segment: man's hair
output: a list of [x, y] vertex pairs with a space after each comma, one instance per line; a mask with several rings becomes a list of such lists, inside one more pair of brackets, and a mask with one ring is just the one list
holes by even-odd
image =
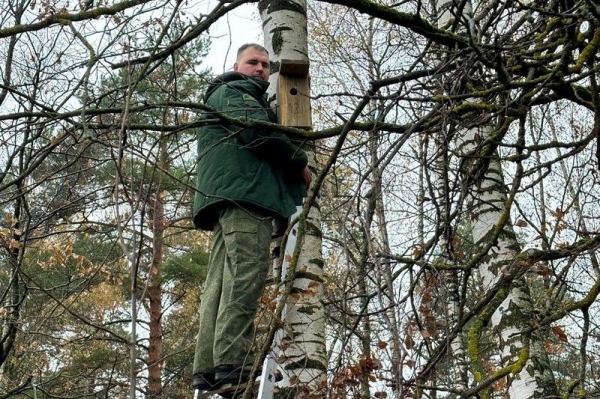
[[245, 44], [240, 47], [239, 48], [237, 52], [237, 60], [239, 60], [242, 54], [246, 49], [250, 48], [269, 54], [268, 50], [264, 47], [258, 44], [254, 43], [248, 43], [246, 44]]

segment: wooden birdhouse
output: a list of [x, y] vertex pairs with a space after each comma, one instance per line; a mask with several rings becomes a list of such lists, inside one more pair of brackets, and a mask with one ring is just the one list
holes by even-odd
[[278, 118], [280, 124], [310, 130], [312, 126], [309, 91], [309, 62], [300, 60], [285, 60], [281, 60], [280, 67], [277, 90], [277, 95], [279, 107]]

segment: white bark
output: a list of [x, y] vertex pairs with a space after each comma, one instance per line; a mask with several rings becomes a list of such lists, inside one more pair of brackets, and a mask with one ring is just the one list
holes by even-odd
[[[533, 307], [528, 288], [524, 280], [520, 279], [514, 282], [503, 302], [495, 310], [491, 318], [491, 326], [496, 338], [500, 354], [500, 367], [523, 361], [520, 356], [523, 350], [528, 350], [527, 360], [517, 373], [509, 376], [507, 387], [508, 398], [517, 399], [540, 397], [546, 394], [539, 367], [534, 364], [533, 358], [537, 358], [537, 365], [541, 364], [540, 359], [546, 358], [541, 342], [536, 342], [535, 336], [523, 333], [530, 327], [529, 323], [533, 315]], [[496, 157], [492, 157], [487, 170], [467, 189], [474, 205], [471, 210], [474, 243], [480, 248], [486, 247], [492, 238], [493, 233], [505, 218], [505, 209], [508, 189], [504, 181], [500, 163]], [[495, 286], [504, 276], [504, 267], [513, 262], [520, 251], [520, 247], [509, 219], [479, 267], [483, 289], [488, 290]], [[460, 145], [459, 153], [468, 154], [476, 148], [476, 137], [485, 139], [489, 134], [489, 129], [485, 128], [477, 129], [465, 129], [462, 133], [464, 140]], [[451, 26], [457, 10], [452, 13], [453, 2], [447, 0], [438, 0], [436, 4], [441, 15], [438, 26], [443, 27]], [[471, 1], [467, 1], [462, 9], [461, 14], [457, 16], [473, 38], [478, 40], [473, 18]], [[452, 342], [452, 349], [460, 351], [459, 342]], [[479, 173], [479, 171], [463, 170], [463, 173]], [[447, 310], [452, 313], [451, 302]], [[471, 359], [476, 362], [481, 359]]]
[[[547, 390], [552, 391], [552, 375], [542, 375], [539, 365], [545, 363], [546, 355], [538, 338], [524, 332], [531, 327], [530, 323], [535, 313], [527, 284], [521, 277], [513, 282], [505, 299], [495, 310], [490, 320], [491, 328], [496, 334], [501, 367], [520, 361], [519, 357], [523, 350], [528, 350], [527, 360], [516, 374], [511, 374], [507, 386], [508, 397], [512, 399], [539, 398], [547, 396]], [[500, 163], [497, 158], [493, 157], [484, 176], [477, 186], [470, 189], [474, 204], [472, 213], [473, 235], [474, 243], [481, 248], [487, 246], [492, 238], [492, 234], [504, 217], [508, 189], [505, 183]], [[505, 267], [513, 262], [520, 251], [520, 246], [515, 237], [515, 233], [509, 218], [493, 246], [488, 251], [487, 261], [481, 263], [479, 269], [484, 290], [494, 287], [505, 275]], [[466, 132], [464, 151], [474, 148], [476, 134], [474, 129]], [[480, 128], [478, 137], [485, 137], [487, 132]], [[546, 373], [551, 373], [550, 370], [542, 370]]]
[[279, 61], [283, 59], [308, 61], [307, 27], [306, 10], [306, 1], [300, 0], [292, 0], [285, 2], [275, 2], [263, 1], [259, 2], [259, 9], [263, 25], [265, 41], [265, 46], [269, 52], [272, 65], [277, 67], [272, 68], [270, 78], [271, 86], [269, 89], [270, 94], [275, 94], [277, 83], [279, 76]]
[[[293, 226], [285, 249], [282, 276], [284, 281], [287, 268], [294, 252], [298, 238], [298, 244], [302, 245], [294, 272], [293, 293], [288, 297], [283, 314], [284, 327], [280, 342], [275, 344], [281, 360], [280, 370], [285, 378], [277, 385], [281, 388], [294, 386], [306, 392], [314, 392], [324, 385], [326, 365], [324, 311], [322, 303], [322, 293], [323, 269], [320, 210], [314, 203], [307, 214], [305, 237], [298, 237], [298, 223]], [[269, 2], [261, 0], [259, 7], [264, 28], [265, 46], [269, 51], [272, 65], [269, 93], [271, 97], [275, 96], [279, 74], [279, 63], [281, 59], [308, 61], [307, 38], [306, 1]], [[309, 151], [309, 165], [313, 171], [316, 163], [313, 151]], [[301, 207], [291, 219], [296, 219], [301, 213]], [[277, 105], [277, 98], [273, 104]]]
[[[324, 380], [326, 365], [324, 310], [322, 304], [323, 291], [322, 280], [323, 265], [322, 260], [320, 231], [310, 231], [315, 226], [320, 226], [320, 213], [317, 208], [311, 207], [308, 217], [309, 230], [303, 240], [302, 246], [296, 267], [296, 273], [292, 294], [288, 297], [283, 316], [284, 324], [284, 332], [279, 348], [283, 359], [284, 379], [280, 385], [290, 384], [296, 380], [301, 384], [310, 384], [309, 390], [313, 391], [319, 387]], [[284, 253], [283, 274], [284, 278], [297, 242], [297, 223], [292, 229]], [[293, 218], [299, 216], [298, 211]]]

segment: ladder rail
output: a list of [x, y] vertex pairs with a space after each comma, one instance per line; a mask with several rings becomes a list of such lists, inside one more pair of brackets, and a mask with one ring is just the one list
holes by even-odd
[[[285, 376], [276, 359], [280, 347], [280, 343], [283, 337], [283, 332], [281, 329], [276, 332], [271, 346], [271, 350], [263, 362], [263, 366], [260, 385], [257, 399], [272, 399], [274, 395], [274, 391], [276, 386], [276, 375], [279, 374]], [[294, 250], [296, 245], [297, 225], [297, 221], [292, 227], [288, 236], [285, 248], [281, 248], [281, 237], [274, 240], [275, 245], [274, 252], [273, 265], [273, 272], [276, 277], [280, 277], [279, 281], [285, 281], [287, 274], [287, 263], [285, 259], [280, 270], [278, 264], [281, 257]], [[296, 212], [292, 217], [292, 219], [301, 212], [302, 207], [297, 207]], [[278, 296], [277, 301], [282, 300]], [[284, 306], [284, 315], [286, 310]]]

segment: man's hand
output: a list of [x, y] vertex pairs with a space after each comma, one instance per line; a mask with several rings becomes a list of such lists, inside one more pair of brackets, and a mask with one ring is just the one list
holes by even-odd
[[312, 175], [307, 165], [302, 171], [302, 180], [304, 183], [307, 189], [309, 188], [312, 178]]

